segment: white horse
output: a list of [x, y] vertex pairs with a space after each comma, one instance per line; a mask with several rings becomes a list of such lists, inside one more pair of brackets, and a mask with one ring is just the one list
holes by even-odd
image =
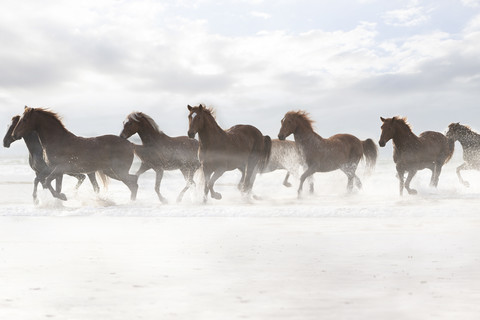
[[[290, 187], [292, 186], [288, 180], [290, 175], [299, 180], [301, 175], [305, 169], [306, 163], [301, 151], [294, 141], [284, 140], [272, 139], [272, 143], [271, 152], [268, 164], [262, 172], [263, 174], [277, 170], [286, 170], [287, 172], [283, 182], [283, 186]], [[314, 185], [313, 176], [308, 178], [310, 187], [310, 192], [313, 193], [314, 189]]]

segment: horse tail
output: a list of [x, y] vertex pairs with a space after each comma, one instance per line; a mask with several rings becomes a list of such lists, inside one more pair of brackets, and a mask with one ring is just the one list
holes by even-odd
[[260, 152], [260, 160], [258, 164], [258, 172], [261, 173], [264, 171], [268, 164], [270, 158], [272, 145], [272, 141], [270, 137], [267, 135], [268, 136], [263, 136], [263, 148]]
[[376, 145], [372, 139], [367, 139], [363, 141], [362, 140], [363, 151], [363, 155], [364, 155], [366, 160], [367, 174], [370, 174], [373, 170], [376, 164], [376, 162], [378, 154], [378, 150]]
[[447, 153], [446, 158], [444, 162], [445, 165], [452, 157], [454, 152], [455, 140], [450, 138], [447, 138]]
[[109, 182], [110, 180], [108, 176], [102, 171], [96, 171], [95, 176], [100, 179], [104, 188], [107, 189], [108, 189]]

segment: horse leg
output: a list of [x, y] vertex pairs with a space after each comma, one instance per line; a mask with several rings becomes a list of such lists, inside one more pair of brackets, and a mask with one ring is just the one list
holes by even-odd
[[217, 200], [223, 199], [221, 194], [214, 191], [213, 187], [217, 179], [221, 177], [225, 171], [226, 170], [217, 170], [215, 171], [214, 171], [213, 175], [209, 180], [208, 184], [208, 188], [210, 191], [211, 197]]
[[168, 203], [167, 199], [162, 196], [160, 192], [160, 187], [161, 181], [163, 177], [164, 170], [163, 169], [160, 169], [156, 170], [155, 191], [157, 194], [160, 201], [164, 204]]
[[397, 166], [397, 177], [399, 180], [399, 188], [400, 196], [403, 196], [403, 190], [405, 185], [404, 178], [405, 170], [401, 169], [400, 170]]
[[433, 187], [437, 188], [439, 180], [440, 175], [442, 170], [442, 165], [435, 164], [435, 173], [433, 181]]
[[151, 166], [143, 162], [142, 162], [140, 167], [135, 174], [137, 176], [139, 176], [148, 170], [151, 169]]
[[34, 204], [38, 204], [39, 202], [37, 196], [37, 191], [38, 185], [40, 181], [40, 180], [37, 175], [34, 180], [34, 182], [33, 195], [32, 193]]
[[283, 184], [283, 185], [287, 187], [291, 187], [292, 186], [290, 182], [288, 182], [288, 180], [290, 176], [290, 172], [288, 170], [287, 173], [284, 179]]
[[91, 173], [88, 173], [87, 175], [92, 185], [93, 189], [95, 193], [99, 193], [100, 189], [97, 181], [95, 176], [95, 172]]
[[464, 180], [461, 175], [460, 171], [463, 170], [469, 169], [469, 165], [465, 162], [463, 164], [456, 168], [456, 172], [459, 180], [465, 187], [470, 187], [470, 186], [469, 182]]
[[[61, 175], [61, 174], [54, 172], [57, 170], [55, 169], [54, 169], [49, 176], [45, 179], [44, 186], [46, 186], [51, 193], [53, 197], [66, 201], [67, 200], [66, 195], [53, 189], [51, 182], [54, 180], [52, 179], [58, 179], [59, 175]], [[61, 187], [61, 181], [59, 185], [57, 180], [57, 186], [58, 188], [60, 184], [60, 189]]]
[[417, 171], [418, 170], [412, 170], [408, 172], [408, 174], [407, 178], [405, 182], [405, 188], [411, 196], [412, 195], [416, 195], [417, 193], [416, 189], [410, 188], [410, 183], [412, 179], [415, 175]]
[[[78, 180], [76, 185], [75, 188], [75, 189], [79, 189], [79, 188], [85, 179], [85, 175], [83, 174], [68, 174], [71, 176], [77, 179]], [[57, 190], [58, 192], [58, 189]]]
[[309, 192], [310, 194], [314, 194], [314, 184], [313, 175], [309, 177], [308, 176], [309, 186]]
[[133, 201], [136, 200], [137, 193], [138, 189], [138, 176], [129, 174], [129, 173], [128, 169], [119, 171], [112, 168], [107, 171], [103, 172], [112, 178], [116, 179], [121, 181], [128, 187], [131, 192], [131, 197], [129, 198]]
[[240, 190], [240, 191], [244, 188], [245, 184], [245, 168], [239, 168], [239, 171], [240, 169], [242, 175], [241, 176], [240, 180], [237, 186], [238, 190]]
[[186, 186], [185, 186], [177, 197], [176, 202], [179, 203], [182, 201], [184, 194], [192, 185], [195, 185], [195, 182], [193, 180], [194, 170], [192, 169], [181, 169], [181, 171], [184, 176], [186, 182]]
[[304, 172], [300, 178], [299, 189], [298, 187], [297, 196], [300, 200], [302, 194], [303, 186], [305, 179], [315, 173], [315, 170], [312, 168], [314, 167], [308, 167], [306, 171]]

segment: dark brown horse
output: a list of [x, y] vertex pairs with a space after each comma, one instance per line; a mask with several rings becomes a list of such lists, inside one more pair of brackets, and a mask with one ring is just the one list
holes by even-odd
[[140, 167], [136, 174], [138, 176], [152, 168], [156, 173], [155, 190], [161, 202], [166, 204], [167, 200], [160, 194], [160, 186], [164, 170], [180, 170], [185, 178], [186, 185], [177, 197], [177, 202], [181, 201], [185, 192], [191, 187], [195, 185], [193, 178], [196, 171], [200, 166], [197, 154], [199, 145], [198, 141], [185, 136], [175, 137], [170, 137], [161, 131], [153, 119], [147, 115], [141, 112], [134, 112], [128, 115], [124, 123], [124, 127], [120, 135], [121, 137], [126, 139], [136, 133], [140, 136], [143, 146], [136, 146], [136, 153], [140, 158], [142, 162]]
[[328, 172], [340, 169], [348, 176], [347, 191], [353, 190], [353, 182], [359, 189], [363, 185], [356, 174], [356, 170], [360, 160], [365, 155], [367, 165], [370, 169], [375, 166], [377, 155], [377, 148], [373, 140], [369, 139], [362, 141], [350, 134], [337, 134], [327, 139], [323, 138], [314, 131], [312, 124], [313, 122], [305, 111], [289, 111], [281, 121], [282, 126], [278, 135], [279, 140], [283, 140], [293, 133], [296, 142], [301, 149], [304, 156], [307, 167], [306, 171], [302, 174], [298, 191], [298, 196], [300, 197], [305, 179], [316, 172]]
[[223, 130], [217, 123], [210, 109], [202, 105], [194, 107], [188, 106], [189, 114], [189, 124], [188, 137], [193, 138], [197, 132], [199, 136], [199, 145], [198, 156], [203, 169], [205, 179], [204, 194], [204, 201], [206, 201], [209, 190], [213, 199], [222, 199], [221, 194], [214, 191], [213, 187], [216, 181], [224, 172], [239, 169], [242, 173], [242, 178], [239, 185], [242, 192], [250, 194], [257, 172], [261, 172], [268, 162], [271, 150], [271, 140], [269, 136], [263, 136], [261, 132], [253, 126], [249, 125], [236, 125], [227, 130]]
[[[19, 139], [35, 131], [38, 135], [42, 144], [46, 163], [52, 170], [45, 182], [47, 186], [51, 185], [51, 181], [59, 174], [93, 173], [97, 171], [101, 171], [108, 176], [121, 181], [127, 185], [131, 192], [131, 199], [135, 200], [138, 187], [137, 181], [138, 176], [128, 174], [134, 157], [134, 145], [128, 141], [115, 135], [107, 135], [89, 138], [78, 137], [65, 128], [58, 115], [48, 110], [37, 108], [26, 108], [12, 134], [14, 139]], [[65, 194], [53, 192], [59, 199], [66, 200]]]
[[[382, 129], [379, 145], [383, 148], [389, 140], [393, 140], [393, 159], [395, 163], [399, 181], [399, 185], [400, 195], [403, 195], [403, 187], [407, 190], [409, 194], [418, 194], [415, 189], [410, 188], [410, 183], [417, 171], [427, 168], [432, 171], [430, 186], [437, 187], [442, 167], [452, 156], [454, 149], [454, 141], [448, 139], [441, 132], [427, 131], [423, 132], [418, 136], [413, 133], [411, 127], [407, 122], [405, 118], [395, 117], [386, 119], [380, 116], [382, 122], [381, 131]], [[409, 172], [405, 181], [404, 179], [405, 172]]]
[[[43, 187], [46, 178], [51, 174], [52, 170], [46, 163], [43, 157], [43, 148], [36, 132], [32, 132], [22, 137], [25, 143], [29, 152], [29, 164], [35, 173], [33, 196], [34, 203], [38, 204], [37, 191], [38, 183], [42, 183]], [[12, 135], [14, 129], [20, 119], [19, 115], [13, 117], [3, 140], [3, 146], [8, 149], [15, 140]], [[56, 193], [61, 193], [63, 176], [60, 174], [55, 177], [56, 183]], [[95, 173], [90, 173], [89, 178], [96, 193], [100, 191], [95, 177]], [[80, 174], [69, 174], [79, 180], [74, 188], [78, 189], [84, 180], [86, 175]]]
[[464, 163], [458, 167], [457, 167], [456, 171], [458, 178], [461, 183], [467, 187], [471, 186], [468, 182], [463, 179], [460, 173], [461, 170], [480, 170], [480, 134], [474, 131], [468, 126], [462, 125], [459, 123], [452, 123], [448, 126], [448, 130], [446, 134], [447, 138], [451, 139], [455, 141], [459, 141], [462, 146], [463, 150], [463, 155]]

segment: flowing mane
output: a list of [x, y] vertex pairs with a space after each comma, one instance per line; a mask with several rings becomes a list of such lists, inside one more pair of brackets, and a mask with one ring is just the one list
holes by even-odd
[[62, 117], [59, 114], [52, 111], [46, 108], [32, 108], [26, 107], [24, 113], [25, 114], [34, 110], [36, 112], [38, 112], [47, 116], [53, 119], [64, 129], [68, 131], [62, 121]]
[[142, 112], [133, 112], [127, 116], [127, 119], [129, 119], [136, 122], [140, 122], [141, 117], [142, 118], [146, 120], [157, 132], [163, 134], [163, 133], [162, 129], [161, 131], [157, 123], [151, 117], [147, 115]]
[[392, 119], [394, 121], [398, 123], [405, 128], [412, 132], [413, 132], [411, 124], [409, 123], [408, 122], [407, 118], [405, 117], [394, 116]]
[[468, 125], [463, 125], [459, 123], [451, 123], [448, 127], [449, 130], [462, 131], [474, 134], [475, 135], [480, 135], [479, 133], [474, 130]]
[[315, 122], [311, 117], [309, 113], [303, 110], [299, 110], [297, 111], [290, 111], [286, 113], [285, 117], [289, 116], [294, 117], [296, 117], [302, 120], [302, 122], [306, 124], [310, 128], [313, 130], [313, 125]]

